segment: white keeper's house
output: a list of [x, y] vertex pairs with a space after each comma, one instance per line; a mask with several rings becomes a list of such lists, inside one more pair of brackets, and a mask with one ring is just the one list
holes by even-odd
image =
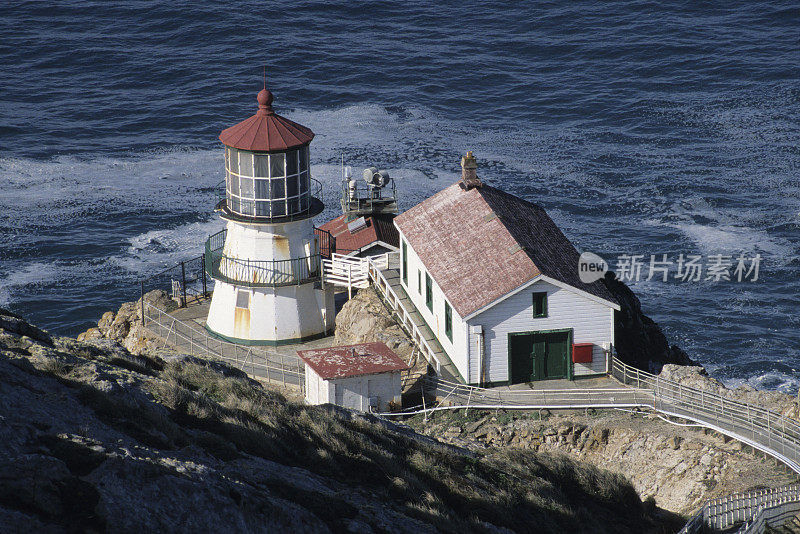
[[579, 253], [540, 206], [485, 184], [477, 178], [475, 159], [470, 151], [462, 160], [462, 179], [395, 218], [400, 238], [400, 275], [403, 288], [438, 340], [460, 376], [454, 378], [467, 384], [500, 385], [558, 378], [569, 379], [606, 373], [609, 356], [614, 339], [614, 311], [621, 309], [602, 281], [582, 283], [578, 272]]

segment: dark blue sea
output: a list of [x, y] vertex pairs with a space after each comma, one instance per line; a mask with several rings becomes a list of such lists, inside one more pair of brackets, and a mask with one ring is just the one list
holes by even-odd
[[205, 237], [223, 226], [213, 212], [213, 187], [224, 178], [219, 132], [254, 113], [264, 64], [277, 111], [315, 130], [311, 170], [325, 186], [326, 218], [336, 215], [341, 158], [356, 170], [373, 165], [387, 169], [397, 181], [402, 207], [409, 207], [459, 178], [459, 156], [473, 149], [482, 179], [544, 206], [579, 249], [598, 253], [613, 265], [620, 255], [724, 255], [762, 256], [758, 281], [662, 281], [660, 277], [631, 283], [646, 312], [665, 328], [667, 336], [727, 383], [796, 392], [800, 380], [800, 9], [795, 1], [557, 2], [496, 3], [428, 2], [232, 2], [98, 1], [5, 2], [0, 15], [0, 304], [55, 332], [73, 335], [94, 324], [102, 313], [138, 296], [137, 279], [201, 253]]

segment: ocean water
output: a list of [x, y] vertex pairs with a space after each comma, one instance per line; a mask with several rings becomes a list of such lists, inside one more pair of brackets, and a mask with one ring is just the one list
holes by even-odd
[[518, 5], [445, 2], [194, 2], [189, 5], [158, 1], [5, 2], [0, 28], [0, 302], [54, 332], [73, 335], [94, 324], [101, 313], [137, 296], [137, 280], [177, 261], [200, 255], [205, 237], [223, 226], [213, 213], [213, 187], [223, 179], [219, 131], [253, 114], [264, 64], [277, 111], [314, 129], [312, 172], [325, 187], [326, 211], [320, 219], [336, 216], [341, 157], [356, 170], [373, 164], [391, 171], [406, 209], [457, 179], [461, 154], [474, 150], [483, 180], [543, 205], [579, 249], [598, 253], [613, 265], [620, 254], [762, 255], [759, 280], [752, 282], [639, 281], [632, 284], [646, 312], [664, 327], [667, 336], [727, 383], [796, 392], [800, 381], [800, 38], [800, 10], [795, 2], [531, 2]]

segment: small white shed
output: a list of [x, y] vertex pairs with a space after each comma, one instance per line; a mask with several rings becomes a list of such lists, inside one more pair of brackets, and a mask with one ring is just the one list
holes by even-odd
[[375, 342], [360, 344], [298, 351], [298, 355], [305, 364], [305, 400], [310, 404], [323, 404], [330, 403], [347, 408], [363, 411], [388, 411], [390, 402], [400, 405], [401, 398], [401, 372], [410, 367], [383, 343]]

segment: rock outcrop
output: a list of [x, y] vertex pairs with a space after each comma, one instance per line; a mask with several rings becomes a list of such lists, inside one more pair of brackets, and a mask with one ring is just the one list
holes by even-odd
[[[535, 525], [538, 532], [656, 532], [660, 530], [630, 484], [618, 475], [577, 464], [561, 456], [524, 451], [494, 450], [471, 453], [418, 436], [413, 431], [346, 412], [293, 403], [223, 364], [173, 355], [167, 360], [151, 354], [135, 355], [111, 338], [83, 341], [53, 336], [0, 309], [0, 522], [7, 532], [192, 532], [221, 530], [243, 532], [521, 532]], [[109, 332], [119, 315], [103, 320]]]
[[658, 324], [642, 312], [640, 300], [627, 285], [609, 274], [602, 280], [620, 305], [622, 310], [615, 312], [615, 346], [618, 357], [624, 362], [645, 371], [657, 374], [661, 371], [662, 366], [666, 364], [689, 365], [698, 365], [685, 352], [676, 345], [670, 345]]
[[767, 459], [740, 443], [696, 427], [677, 426], [645, 413], [629, 414], [607, 412], [591, 415], [583, 413], [545, 413], [541, 418], [538, 412], [519, 413], [487, 412], [472, 410], [465, 417], [463, 413], [437, 413], [426, 421], [419, 415], [410, 421], [411, 426], [420, 432], [472, 450], [493, 449], [521, 449], [552, 453], [566, 453], [572, 458], [627, 476], [643, 499], [652, 498], [658, 507], [683, 515], [691, 514], [707, 500], [738, 492], [793, 483], [796, 479]]
[[[136, 301], [123, 303], [117, 312], [109, 311], [103, 314], [98, 323], [97, 327], [91, 328], [77, 336], [78, 341], [87, 341], [105, 339], [119, 343], [133, 353], [140, 354], [156, 350], [160, 343], [158, 339], [147, 331], [143, 326], [141, 314], [142, 304], [142, 298]], [[177, 304], [171, 299], [166, 291], [160, 290], [153, 290], [143, 296], [145, 303], [164, 311], [171, 311], [177, 308]]]
[[335, 320], [335, 338], [336, 344], [351, 344], [371, 342], [383, 342], [405, 361], [409, 361], [413, 350], [413, 345], [407, 336], [387, 310], [374, 288], [371, 286], [358, 291], [356, 295], [342, 307]]

